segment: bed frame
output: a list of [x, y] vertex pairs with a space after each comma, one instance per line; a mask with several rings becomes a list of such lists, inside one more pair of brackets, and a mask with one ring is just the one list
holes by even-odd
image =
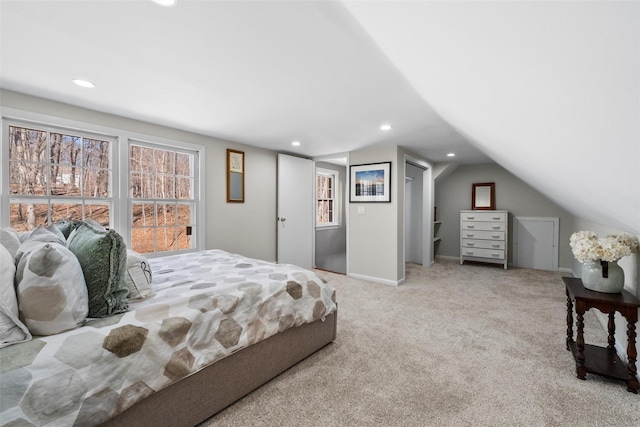
[[337, 327], [337, 311], [321, 320], [291, 328], [260, 342], [243, 349], [149, 396], [107, 422], [101, 426], [195, 426], [243, 397], [318, 350], [335, 340]]

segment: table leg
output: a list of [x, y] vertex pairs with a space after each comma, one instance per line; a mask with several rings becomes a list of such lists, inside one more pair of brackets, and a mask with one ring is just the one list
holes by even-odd
[[567, 310], [567, 317], [566, 315], [567, 328], [566, 349], [570, 351], [570, 344], [574, 343], [573, 338], [573, 306], [571, 298], [569, 295], [568, 287], [566, 290], [567, 304], [566, 302]]
[[615, 328], [616, 330], [615, 323], [615, 311], [613, 311], [609, 313], [608, 322], [608, 347], [606, 347], [610, 350], [615, 351]]
[[635, 343], [636, 337], [636, 327], [635, 322], [631, 321], [628, 324], [628, 329], [627, 333], [628, 337], [627, 353], [628, 361], [628, 371], [627, 390], [637, 394], [640, 387], [637, 377], [636, 359], [637, 355]]
[[585, 346], [583, 330], [584, 328], [584, 310], [580, 311], [580, 309], [576, 306], [577, 322], [577, 335], [576, 344], [577, 348], [576, 361], [576, 371], [578, 379], [586, 380], [586, 371], [584, 351]]

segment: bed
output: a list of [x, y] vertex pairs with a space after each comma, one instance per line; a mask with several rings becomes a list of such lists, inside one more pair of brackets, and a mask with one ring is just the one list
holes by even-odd
[[0, 349], [0, 420], [2, 424], [35, 425], [193, 426], [205, 420], [334, 340], [336, 336], [337, 308], [334, 290], [313, 272], [291, 265], [266, 262], [219, 250], [205, 251], [155, 258], [148, 261], [153, 277], [151, 292], [146, 298], [131, 301], [126, 312], [99, 318], [88, 318], [81, 327], [50, 336], [34, 336], [31, 340]]

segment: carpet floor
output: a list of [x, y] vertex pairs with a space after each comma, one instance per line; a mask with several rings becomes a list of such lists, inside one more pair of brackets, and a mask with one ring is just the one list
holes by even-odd
[[[566, 297], [561, 273], [514, 268], [505, 271], [499, 266], [466, 264], [462, 266], [451, 260], [439, 260], [430, 269], [407, 263], [406, 283], [398, 287], [369, 282], [318, 270], [318, 275], [335, 287], [339, 307], [337, 340], [205, 422], [201, 426], [602, 426], [640, 426], [640, 395], [627, 392], [624, 382], [588, 374], [586, 382], [576, 378], [573, 358], [565, 346], [566, 330]], [[606, 333], [592, 312], [587, 312], [585, 319], [585, 339], [587, 343], [606, 346]]]

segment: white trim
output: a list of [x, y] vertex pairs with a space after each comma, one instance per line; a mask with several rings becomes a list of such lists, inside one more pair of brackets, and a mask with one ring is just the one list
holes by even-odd
[[362, 280], [374, 282], [383, 284], [385, 285], [398, 286], [402, 285], [405, 281], [405, 279], [403, 278], [397, 281], [396, 281], [374, 277], [363, 275], [352, 273], [347, 276]]

